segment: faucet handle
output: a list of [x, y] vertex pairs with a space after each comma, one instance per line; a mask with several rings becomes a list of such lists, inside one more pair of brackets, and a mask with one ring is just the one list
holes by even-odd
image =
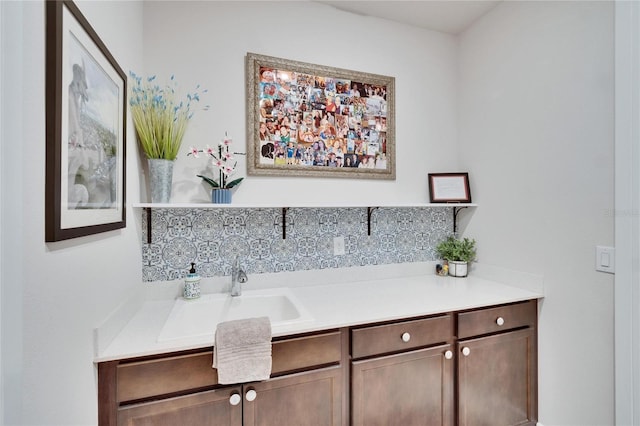
[[248, 281], [248, 277], [246, 273], [241, 269], [238, 270], [237, 281], [240, 283], [245, 283]]

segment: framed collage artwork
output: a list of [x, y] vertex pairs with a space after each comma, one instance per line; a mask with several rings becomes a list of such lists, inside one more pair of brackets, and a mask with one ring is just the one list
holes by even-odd
[[247, 119], [247, 170], [250, 175], [303, 176], [395, 180], [395, 78], [391, 77], [248, 53], [246, 57]]
[[125, 196], [126, 76], [102, 41], [74, 3], [66, 1], [46, 1], [46, 137], [45, 242], [54, 242], [126, 227]]

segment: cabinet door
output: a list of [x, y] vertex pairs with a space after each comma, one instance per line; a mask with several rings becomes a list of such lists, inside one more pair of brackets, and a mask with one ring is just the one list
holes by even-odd
[[450, 344], [437, 347], [359, 361], [352, 362], [352, 393], [351, 398], [352, 422], [353, 426], [426, 425], [453, 425], [454, 419], [454, 364]]
[[277, 425], [316, 426], [337, 426], [342, 424], [342, 370], [340, 366], [313, 371], [288, 375], [263, 382], [244, 385], [244, 426], [273, 426]]
[[535, 425], [537, 414], [537, 370], [535, 329], [528, 329], [458, 342], [458, 362], [459, 400], [458, 404], [459, 426], [492, 426]]
[[[125, 426], [173, 426], [177, 425], [202, 426], [207, 425], [242, 426], [242, 417], [241, 388], [238, 386], [202, 392], [195, 394], [128, 406], [118, 410], [118, 425]], [[238, 395], [233, 402], [237, 405], [231, 404], [231, 395]]]

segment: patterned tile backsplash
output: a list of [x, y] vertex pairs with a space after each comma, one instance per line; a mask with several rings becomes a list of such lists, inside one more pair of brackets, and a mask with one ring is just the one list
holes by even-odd
[[[388, 207], [372, 210], [371, 235], [367, 235], [367, 208], [353, 208], [289, 208], [286, 213], [286, 239], [283, 239], [283, 214], [280, 208], [172, 209], [156, 208], [152, 210], [152, 243], [147, 245], [147, 214], [142, 211], [142, 275], [145, 282], [177, 280], [185, 277], [191, 262], [195, 262], [199, 274], [204, 277], [230, 275], [232, 261], [238, 256], [244, 269], [248, 274], [426, 261], [436, 260], [435, 247], [437, 243], [451, 234], [453, 226], [452, 208], [432, 207]], [[344, 237], [345, 255], [334, 255], [334, 239], [337, 235]]]

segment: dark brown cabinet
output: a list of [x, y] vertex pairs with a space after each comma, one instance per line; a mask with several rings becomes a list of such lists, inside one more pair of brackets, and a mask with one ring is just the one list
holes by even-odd
[[344, 375], [341, 363], [343, 332], [334, 331], [276, 340], [272, 348], [272, 378], [266, 381], [230, 386], [219, 385], [216, 370], [212, 368], [212, 350], [206, 350], [162, 355], [138, 359], [106, 362], [98, 365], [99, 397], [99, 426], [125, 425], [130, 426], [171, 426], [183, 424], [191, 426], [210, 425], [229, 426], [282, 425], [286, 424], [339, 426], [343, 424], [343, 401]]
[[332, 367], [310, 372], [287, 375], [266, 381], [237, 386], [224, 387], [213, 390], [198, 392], [189, 395], [124, 406], [118, 412], [118, 424], [127, 426], [168, 425], [209, 426], [213, 425], [236, 426], [279, 425], [316, 425], [337, 426], [341, 425], [342, 372], [340, 367]]
[[223, 425], [242, 426], [242, 407], [240, 403], [234, 405], [229, 402], [233, 395], [240, 395], [242, 387], [237, 387], [226, 388], [201, 392], [184, 396], [170, 398], [138, 404], [134, 404], [123, 407], [118, 411], [118, 425], [135, 426], [185, 425], [196, 426]]
[[459, 314], [459, 334], [465, 337], [457, 342], [458, 365], [458, 424], [462, 426], [492, 426], [537, 425], [537, 338], [536, 333], [537, 311], [536, 302], [523, 303]]
[[358, 328], [352, 330], [351, 397], [351, 425], [433, 425], [494, 426], [535, 425], [537, 418], [537, 301], [523, 302], [420, 319]]
[[365, 327], [352, 330], [351, 397], [351, 422], [353, 426], [420, 425], [448, 426], [454, 424], [454, 372], [453, 347], [451, 343], [453, 336], [453, 315], [441, 315], [436, 317]]
[[453, 425], [454, 415], [454, 391], [453, 387], [454, 365], [452, 358], [452, 349], [450, 345], [418, 350], [360, 361], [352, 362], [352, 422], [353, 426], [424, 425]]
[[389, 425], [496, 426], [535, 425], [537, 420], [537, 300], [523, 302], [417, 318], [373, 324], [275, 339], [272, 346], [273, 365], [271, 380], [240, 385], [219, 385], [216, 370], [211, 368], [212, 352], [206, 349], [98, 363], [99, 426], [216, 425], [233, 426], [320, 425], [332, 426], [347, 425], [362, 426]]
[[246, 397], [243, 403], [244, 421], [244, 426], [294, 425], [305, 426], [338, 426], [342, 424], [342, 379], [343, 373], [341, 367], [332, 367], [320, 370], [289, 375], [274, 379], [245, 386], [256, 392], [249, 402]]

